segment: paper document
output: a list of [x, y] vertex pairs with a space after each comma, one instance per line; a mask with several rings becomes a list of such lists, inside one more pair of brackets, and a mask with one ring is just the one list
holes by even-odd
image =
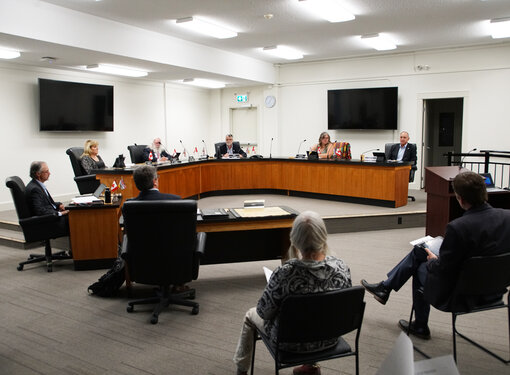
[[413, 246], [417, 246], [422, 245], [426, 247], [433, 253], [437, 256], [439, 256], [439, 250], [443, 241], [443, 237], [439, 236], [435, 237], [427, 236], [414, 240], [409, 243]]
[[269, 282], [271, 276], [273, 272], [274, 271], [272, 271], [268, 268], [264, 266], [263, 265], [263, 269], [266, 279], [266, 281]]
[[86, 204], [96, 202], [102, 202], [102, 200], [92, 195], [93, 196], [88, 196], [76, 197], [71, 200], [71, 203], [78, 204]]

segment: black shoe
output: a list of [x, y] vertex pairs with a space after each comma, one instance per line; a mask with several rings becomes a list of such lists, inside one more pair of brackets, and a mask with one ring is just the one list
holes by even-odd
[[362, 279], [361, 284], [368, 292], [372, 294], [377, 301], [384, 305], [385, 305], [389, 297], [391, 290], [384, 287], [383, 282], [380, 282], [376, 284], [371, 284], [366, 281], [367, 280]]
[[431, 337], [430, 331], [427, 325], [428, 324], [417, 323], [416, 321], [412, 321], [410, 327], [408, 321], [404, 320], [400, 320], [399, 323], [399, 327], [406, 333], [407, 333], [409, 329], [409, 333], [415, 336], [425, 340], [429, 340]]

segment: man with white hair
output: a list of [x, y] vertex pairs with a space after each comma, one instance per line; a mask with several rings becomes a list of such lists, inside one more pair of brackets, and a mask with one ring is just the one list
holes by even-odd
[[153, 162], [162, 161], [167, 161], [172, 156], [167, 153], [164, 146], [163, 146], [160, 138], [155, 138], [152, 143], [151, 147], [148, 147], [143, 150], [144, 156], [144, 160]]

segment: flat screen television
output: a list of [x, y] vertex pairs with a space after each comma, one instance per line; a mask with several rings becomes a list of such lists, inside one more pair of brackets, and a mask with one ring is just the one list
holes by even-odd
[[40, 131], [113, 131], [113, 86], [80, 83], [74, 82], [51, 80], [39, 78], [39, 85], [40, 111]]
[[379, 87], [375, 88], [346, 89], [336, 90], [328, 90], [328, 129], [397, 129], [398, 97], [398, 87]]

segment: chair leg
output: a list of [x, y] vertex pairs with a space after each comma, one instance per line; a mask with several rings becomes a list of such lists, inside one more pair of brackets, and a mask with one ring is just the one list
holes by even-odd
[[252, 359], [251, 362], [251, 375], [255, 374], [254, 373], [254, 369], [255, 355], [256, 343], [258, 336], [257, 332], [256, 331], [254, 332], [253, 341]]
[[[410, 328], [411, 324], [414, 314], [414, 304], [413, 304], [410, 315], [408, 323], [408, 327], [406, 333], [408, 337], [410, 334]], [[428, 359], [432, 358], [420, 349], [413, 344], [413, 349], [425, 358]]]

